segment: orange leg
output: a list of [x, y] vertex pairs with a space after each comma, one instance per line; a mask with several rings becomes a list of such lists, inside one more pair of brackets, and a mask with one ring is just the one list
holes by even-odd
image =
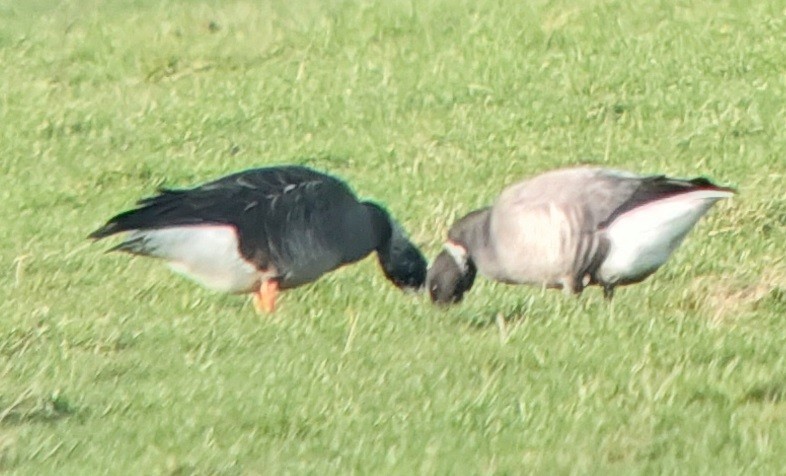
[[275, 310], [275, 304], [279, 289], [278, 286], [278, 282], [274, 280], [266, 280], [261, 283], [259, 288], [253, 295], [253, 301], [256, 309], [260, 312], [273, 313]]

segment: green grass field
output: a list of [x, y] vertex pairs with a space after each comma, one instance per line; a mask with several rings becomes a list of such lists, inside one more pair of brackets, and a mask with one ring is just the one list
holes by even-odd
[[[133, 1], [0, 0], [0, 466], [0, 472], [24, 474], [658, 474], [783, 474], [786, 450], [786, 12], [782, 2], [495, 1]], [[385, 281], [373, 257], [284, 295], [274, 317], [257, 316], [248, 298], [211, 293], [169, 272], [160, 262], [104, 253], [111, 243], [89, 243], [86, 234], [160, 185], [189, 186], [242, 168], [282, 163], [304, 164], [345, 177], [359, 194], [385, 203], [431, 258], [438, 252], [448, 226], [458, 216], [493, 199], [506, 184], [549, 168], [584, 163], [681, 176], [703, 175], [739, 189], [738, 196], [715, 207], [666, 266], [643, 284], [619, 290], [611, 307], [594, 287], [577, 299], [552, 291], [479, 282], [459, 307], [434, 309], [424, 295], [403, 295]]]

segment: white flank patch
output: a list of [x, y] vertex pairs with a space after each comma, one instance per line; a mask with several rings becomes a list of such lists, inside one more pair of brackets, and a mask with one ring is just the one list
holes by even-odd
[[666, 262], [670, 255], [681, 243], [691, 229], [716, 201], [733, 196], [733, 192], [714, 190], [699, 190], [644, 204], [619, 216], [606, 228], [605, 233], [610, 242], [609, 254], [599, 269], [599, 276], [603, 281], [612, 283], [627, 279], [635, 279], [652, 272]]
[[257, 282], [265, 276], [242, 257], [239, 252], [237, 236], [234, 227], [226, 225], [194, 225], [132, 232], [131, 237], [143, 237], [149, 243], [150, 255], [166, 260], [171, 269], [213, 290], [231, 293], [249, 292]]

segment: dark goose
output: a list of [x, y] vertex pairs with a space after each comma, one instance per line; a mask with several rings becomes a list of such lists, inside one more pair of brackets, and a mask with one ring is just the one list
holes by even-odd
[[273, 312], [278, 291], [314, 281], [324, 274], [341, 266], [355, 262], [375, 251], [385, 276], [399, 288], [420, 288], [424, 282], [427, 264], [422, 254], [387, 211], [376, 203], [358, 200], [350, 188], [340, 179], [301, 166], [279, 166], [242, 171], [190, 189], [160, 189], [158, 195], [140, 200], [137, 208], [118, 214], [89, 236], [95, 240], [126, 231], [125, 240], [110, 250], [163, 259], [176, 271], [214, 290], [230, 293], [253, 293], [256, 309]]

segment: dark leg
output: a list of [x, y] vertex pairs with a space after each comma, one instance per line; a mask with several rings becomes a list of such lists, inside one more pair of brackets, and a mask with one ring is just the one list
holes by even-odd
[[572, 287], [571, 291], [575, 294], [581, 294], [583, 291], [586, 285], [584, 277], [580, 275], [575, 277], [571, 281]]
[[603, 294], [605, 299], [609, 301], [611, 301], [613, 297], [614, 293], [614, 285], [608, 284], [604, 284], [603, 287]]
[[564, 294], [567, 295], [573, 294], [577, 295], [582, 293], [584, 287], [583, 283], [581, 279], [573, 278], [564, 278], [561, 282], [561, 288]]

